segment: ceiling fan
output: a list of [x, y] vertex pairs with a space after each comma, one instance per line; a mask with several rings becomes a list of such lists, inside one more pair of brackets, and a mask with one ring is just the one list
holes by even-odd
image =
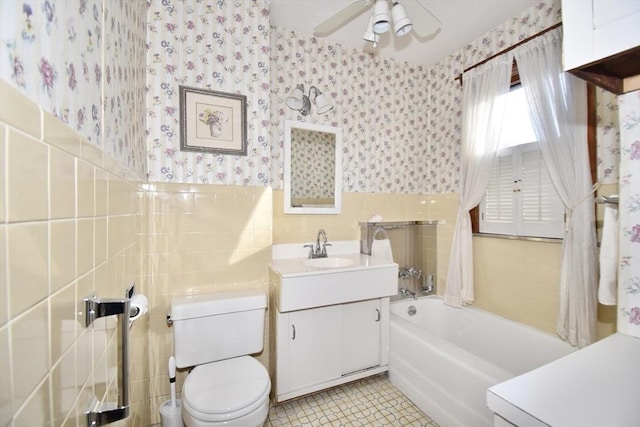
[[386, 17], [393, 17], [394, 24], [404, 17], [408, 22], [408, 26], [404, 26], [403, 29], [395, 30], [397, 35], [402, 35], [412, 31], [420, 38], [425, 38], [430, 36], [437, 32], [440, 28], [440, 22], [418, 0], [369, 0], [353, 0], [350, 4], [314, 27], [314, 35], [319, 36], [325, 36], [331, 34], [350, 21], [361, 14], [366, 10], [374, 6], [374, 11], [369, 23], [373, 25], [373, 33], [381, 34], [387, 30], [390, 24], [387, 27], [380, 30], [376, 30], [376, 23], [372, 22], [377, 16], [381, 15], [383, 10], [389, 11], [389, 3], [392, 3], [391, 13]]

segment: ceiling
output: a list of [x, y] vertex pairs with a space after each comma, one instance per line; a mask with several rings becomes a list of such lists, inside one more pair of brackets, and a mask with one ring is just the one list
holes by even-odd
[[[487, 32], [538, 3], [540, 0], [398, 0], [402, 3], [418, 2], [440, 21], [442, 29], [433, 36], [421, 39], [413, 32], [402, 37], [393, 36], [390, 32], [382, 35], [377, 48], [373, 48], [371, 43], [365, 42], [362, 37], [373, 9], [369, 8], [362, 13], [331, 34], [322, 38], [326, 40], [384, 56], [427, 66], [433, 65], [451, 53], [458, 50]], [[356, 0], [270, 0], [270, 19], [271, 25], [295, 30], [307, 34], [312, 34], [315, 26]]]

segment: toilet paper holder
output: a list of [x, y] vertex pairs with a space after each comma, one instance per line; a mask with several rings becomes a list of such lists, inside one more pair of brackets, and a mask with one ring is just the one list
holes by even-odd
[[130, 298], [100, 298], [94, 293], [84, 299], [84, 327], [90, 327], [97, 318], [113, 315], [118, 315], [119, 341], [119, 357], [118, 384], [118, 403], [100, 402], [94, 397], [89, 408], [85, 413], [87, 421], [87, 426], [96, 427], [117, 421], [128, 417], [130, 412], [129, 395], [128, 343], [130, 307]]

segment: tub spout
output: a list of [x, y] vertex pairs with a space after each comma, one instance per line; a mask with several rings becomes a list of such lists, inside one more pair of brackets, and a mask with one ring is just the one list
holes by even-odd
[[414, 292], [406, 288], [402, 287], [399, 291], [401, 295], [406, 296], [411, 296], [415, 299], [417, 299], [417, 294]]

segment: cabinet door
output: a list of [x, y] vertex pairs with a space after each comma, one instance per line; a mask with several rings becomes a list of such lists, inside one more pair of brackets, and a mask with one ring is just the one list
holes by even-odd
[[287, 369], [289, 389], [294, 390], [317, 384], [340, 377], [341, 355], [340, 349], [341, 341], [340, 335], [341, 315], [341, 306], [330, 306], [321, 308], [289, 313], [289, 322], [288, 340], [289, 356]]
[[343, 305], [342, 316], [342, 375], [344, 375], [380, 365], [381, 359], [381, 321], [382, 313], [380, 300], [369, 300]]

